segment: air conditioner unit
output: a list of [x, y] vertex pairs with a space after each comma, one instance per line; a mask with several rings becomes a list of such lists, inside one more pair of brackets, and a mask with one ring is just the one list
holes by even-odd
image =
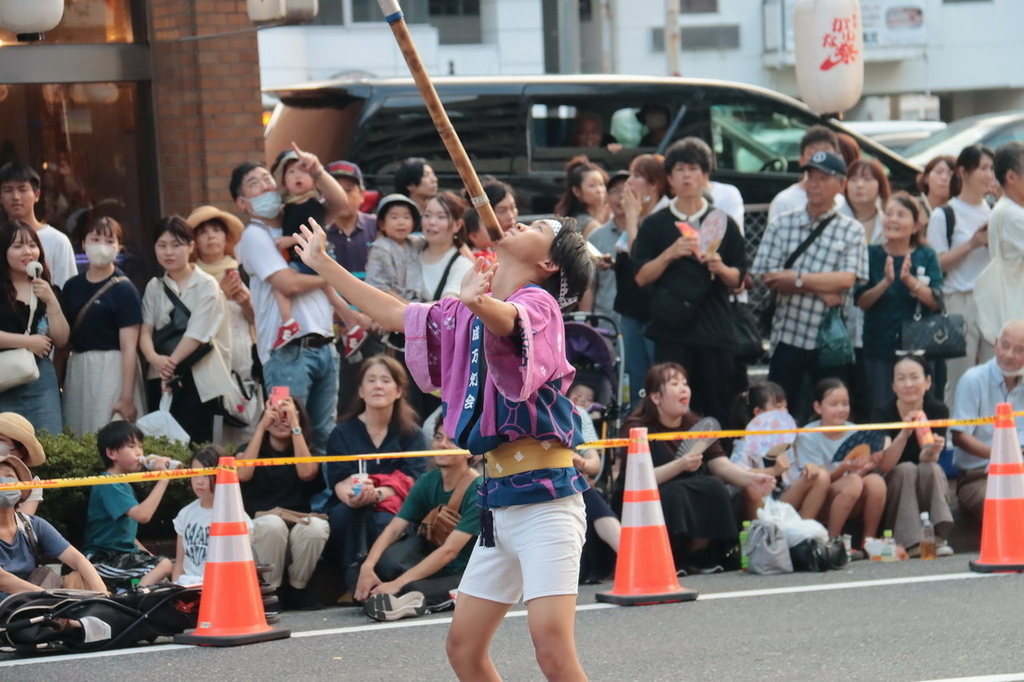
[[318, 15], [318, 0], [247, 0], [247, 10], [250, 20], [257, 25], [271, 24], [276, 25], [298, 24], [312, 21]]

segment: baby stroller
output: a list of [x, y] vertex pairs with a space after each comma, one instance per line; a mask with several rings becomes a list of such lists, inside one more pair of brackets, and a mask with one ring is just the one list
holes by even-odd
[[[617, 437], [621, 421], [628, 408], [629, 392], [624, 379], [624, 347], [622, 338], [615, 320], [605, 315], [587, 312], [575, 312], [564, 315], [566, 349], [567, 359], [577, 369], [576, 380], [593, 388], [597, 407], [603, 408], [599, 418], [594, 421], [600, 438]], [[602, 450], [602, 472], [598, 477], [598, 483], [606, 476], [605, 454]]]
[[152, 643], [157, 637], [175, 635], [196, 627], [200, 596], [200, 587], [187, 588], [172, 584], [135, 588], [129, 592], [108, 597], [92, 591], [60, 589], [11, 594], [0, 603], [0, 651], [21, 654], [87, 652], [129, 647], [144, 642]]

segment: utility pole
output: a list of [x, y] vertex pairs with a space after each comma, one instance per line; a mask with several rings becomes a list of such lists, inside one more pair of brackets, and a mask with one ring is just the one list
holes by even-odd
[[679, 37], [679, 0], [665, 0], [665, 15], [664, 46], [667, 62], [667, 75], [672, 76], [681, 76], [679, 66], [679, 54], [680, 50]]

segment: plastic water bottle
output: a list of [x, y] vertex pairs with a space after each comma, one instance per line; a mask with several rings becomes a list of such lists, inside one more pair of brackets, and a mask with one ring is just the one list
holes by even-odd
[[749, 556], [744, 550], [748, 538], [751, 525], [751, 521], [742, 521], [742, 528], [739, 534], [739, 542], [741, 554], [741, 568], [744, 572], [749, 570]]
[[885, 530], [883, 534], [883, 539], [884, 545], [882, 550], [881, 561], [884, 562], [894, 562], [898, 561], [898, 558], [896, 550], [896, 542], [893, 536], [893, 530]]
[[174, 470], [183, 468], [182, 462], [169, 458], [164, 457], [154, 454], [149, 454], [138, 458], [143, 469], [150, 470], [156, 470], [158, 461], [167, 460], [167, 470]]
[[935, 560], [937, 556], [936, 551], [936, 543], [935, 530], [930, 518], [929, 511], [921, 512], [920, 516], [922, 523], [919, 548], [920, 552], [920, 558], [923, 560]]

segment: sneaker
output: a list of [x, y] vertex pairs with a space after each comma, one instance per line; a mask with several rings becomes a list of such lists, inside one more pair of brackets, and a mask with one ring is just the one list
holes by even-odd
[[412, 591], [400, 596], [385, 594], [374, 594], [365, 601], [363, 609], [367, 616], [378, 621], [393, 621], [405, 618], [422, 616], [426, 612], [425, 597], [421, 592]]
[[949, 544], [947, 540], [939, 540], [936, 545], [936, 556], [939, 557], [950, 556], [954, 555], [954, 550]]
[[357, 325], [347, 331], [344, 335], [344, 349], [343, 356], [347, 358], [357, 351], [363, 344], [367, 337], [366, 331]]
[[918, 544], [906, 549], [908, 558], [916, 558], [920, 556], [920, 547]]
[[859, 561], [867, 559], [867, 553], [862, 549], [853, 549], [850, 554], [850, 561]]
[[272, 346], [273, 351], [286, 344], [297, 336], [300, 331], [300, 327], [294, 319], [290, 319], [280, 326], [277, 332], [276, 340]]
[[691, 567], [691, 573], [694, 575], [708, 575], [712, 574], [723, 573], [725, 570], [723, 566], [718, 564], [700, 567]]

